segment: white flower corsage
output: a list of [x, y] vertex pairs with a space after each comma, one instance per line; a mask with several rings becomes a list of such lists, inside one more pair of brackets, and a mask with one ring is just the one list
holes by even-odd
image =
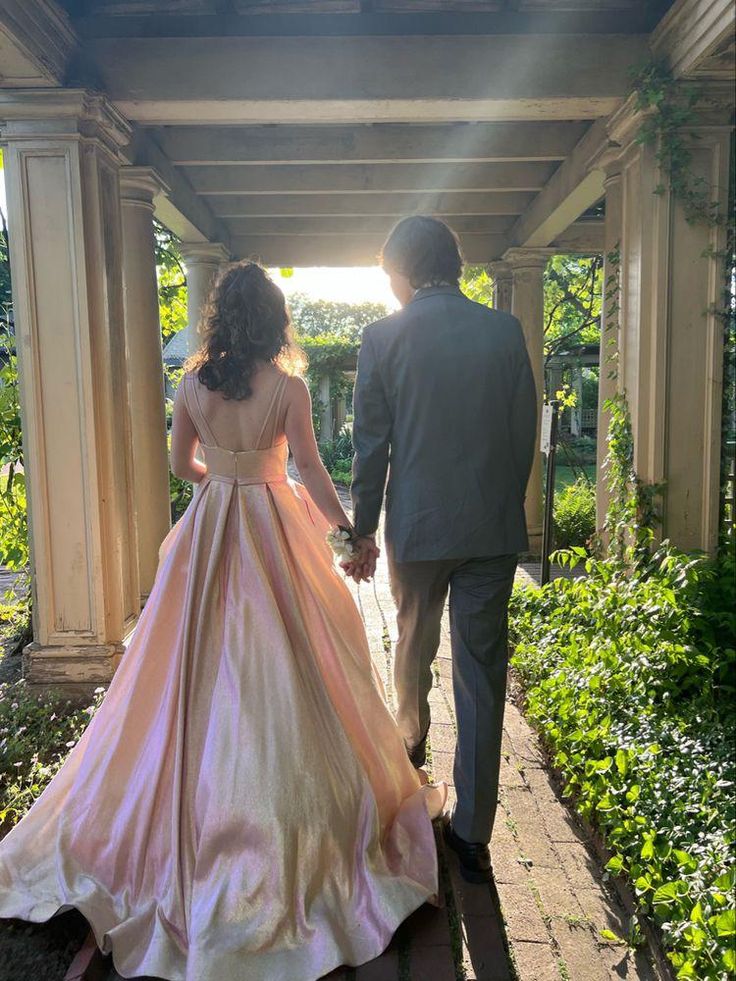
[[356, 537], [354, 532], [350, 529], [343, 526], [338, 526], [333, 528], [327, 533], [326, 540], [333, 552], [340, 562], [348, 562], [354, 557], [356, 550], [354, 542]]

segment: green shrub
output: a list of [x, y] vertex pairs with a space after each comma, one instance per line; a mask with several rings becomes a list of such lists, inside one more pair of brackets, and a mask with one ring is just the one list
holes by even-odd
[[556, 581], [540, 589], [517, 589], [512, 600], [513, 661], [525, 686], [528, 716], [541, 733], [578, 809], [599, 828], [613, 854], [608, 871], [628, 877], [643, 912], [661, 926], [663, 941], [678, 978], [723, 981], [736, 969], [734, 953], [736, 813], [734, 807], [735, 762], [733, 753], [736, 592], [732, 555], [714, 564], [702, 558], [685, 556], [664, 545], [648, 562], [627, 571], [613, 560], [587, 562], [588, 578]]
[[194, 486], [191, 482], [178, 478], [170, 469], [169, 474], [169, 484], [171, 508], [171, 515], [172, 523], [176, 523], [181, 518], [192, 499]]
[[102, 700], [104, 689], [97, 689], [92, 703], [83, 709], [76, 708], [57, 693], [48, 692], [41, 696], [30, 692], [25, 682], [21, 681], [0, 685], [0, 826], [6, 830], [20, 820], [60, 768], [69, 752], [81, 736]]
[[329, 473], [335, 470], [348, 470], [352, 467], [353, 452], [352, 435], [349, 427], [343, 427], [336, 439], [320, 446], [320, 454], [323, 462]]
[[[18, 369], [14, 337], [5, 323], [0, 309], [0, 472], [0, 564], [15, 570], [23, 569], [29, 563], [29, 547], [25, 475], [23, 467], [23, 454], [20, 409]], [[0, 248], [0, 262], [3, 252]]]
[[555, 544], [557, 548], [567, 548], [575, 546], [585, 546], [596, 532], [596, 502], [594, 485], [584, 478], [580, 476], [574, 483], [569, 485], [556, 495], [553, 515]]
[[350, 466], [341, 464], [330, 471], [333, 482], [349, 487], [352, 480], [352, 470]]

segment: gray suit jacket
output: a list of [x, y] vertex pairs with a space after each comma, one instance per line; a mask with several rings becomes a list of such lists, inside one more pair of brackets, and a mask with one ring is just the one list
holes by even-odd
[[524, 510], [525, 492], [534, 453], [536, 433], [536, 391], [521, 326], [515, 317], [470, 301], [455, 287], [421, 288], [405, 308], [364, 329], [354, 396], [354, 448], [352, 492], [355, 527], [360, 534], [375, 533], [386, 489], [386, 544], [396, 561], [409, 561], [477, 557], [523, 552], [528, 546]]

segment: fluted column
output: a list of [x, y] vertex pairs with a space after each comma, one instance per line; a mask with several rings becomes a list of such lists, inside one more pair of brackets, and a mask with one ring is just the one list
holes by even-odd
[[507, 261], [499, 260], [489, 264], [489, 270], [493, 283], [493, 304], [495, 309], [507, 312], [511, 312], [512, 302], [512, 294], [513, 280], [511, 267]]
[[201, 315], [213, 283], [222, 267], [229, 259], [229, 252], [221, 243], [197, 242], [183, 242], [180, 247], [187, 273], [187, 309], [188, 323], [185, 329], [187, 356], [195, 353], [199, 346], [200, 341], [198, 332]]
[[137, 520], [138, 563], [141, 597], [144, 602], [151, 590], [157, 569], [159, 548], [170, 527], [170, 500], [162, 353], [153, 223], [153, 199], [165, 188], [154, 169], [143, 167], [124, 167], [121, 171], [121, 194], [123, 233], [123, 275], [125, 326], [128, 357], [134, 484], [133, 491]]
[[542, 456], [538, 450], [544, 385], [544, 271], [551, 252], [545, 250], [523, 249], [511, 249], [504, 257], [512, 271], [512, 294], [511, 311], [521, 322], [532, 367], [537, 394], [537, 433], [533, 465], [527, 489], [525, 510], [531, 550], [536, 553], [541, 547], [543, 515]]
[[13, 300], [21, 384], [25, 469], [29, 499], [33, 584], [34, 642], [25, 650], [24, 671], [29, 683], [90, 687], [109, 680], [123, 649], [123, 640], [139, 610], [135, 513], [132, 503], [132, 461], [122, 289], [122, 246], [118, 151], [129, 137], [129, 125], [103, 97], [83, 91], [5, 90], [2, 113], [5, 171], [10, 221]]
[[598, 534], [602, 536], [610, 498], [607, 483], [607, 474], [604, 467], [608, 451], [608, 429], [610, 421], [609, 413], [604, 409], [604, 404], [616, 393], [618, 385], [618, 362], [620, 315], [620, 251], [622, 228], [622, 186], [620, 165], [610, 167], [606, 179], [603, 286], [601, 325], [596, 470], [596, 525]]

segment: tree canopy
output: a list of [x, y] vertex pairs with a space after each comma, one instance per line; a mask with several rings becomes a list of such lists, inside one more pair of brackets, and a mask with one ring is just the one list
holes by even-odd
[[[555, 255], [548, 262], [544, 276], [544, 342], [545, 357], [578, 345], [599, 342], [601, 313], [603, 264], [603, 256]], [[493, 306], [493, 281], [486, 267], [477, 265], [466, 267], [460, 286], [470, 299], [489, 306]]]
[[373, 302], [353, 303], [316, 299], [300, 293], [293, 293], [288, 302], [296, 332], [302, 338], [313, 338], [327, 336], [358, 344], [364, 327], [386, 316], [389, 312], [385, 304]]

